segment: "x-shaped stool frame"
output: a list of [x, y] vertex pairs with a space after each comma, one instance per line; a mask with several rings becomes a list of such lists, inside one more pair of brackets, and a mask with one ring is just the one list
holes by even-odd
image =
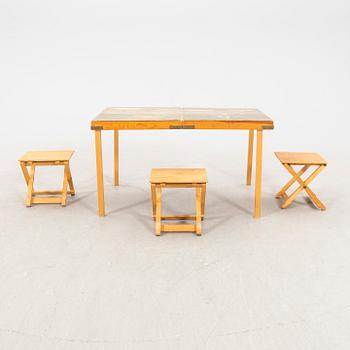
[[[300, 157], [300, 164], [293, 164], [284, 162], [280, 158], [278, 153], [276, 153], [277, 158], [278, 157], [282, 164], [291, 175], [292, 177], [282, 188], [276, 195], [276, 198], [282, 198], [284, 201], [280, 208], [287, 208], [304, 189], [316, 207], [322, 210], [326, 210], [326, 207], [319, 199], [314, 192], [310, 189], [309, 185], [316, 177], [326, 166], [326, 163], [318, 164], [302, 164], [303, 154], [294, 154]], [[300, 177], [312, 166], [317, 166], [317, 168], [304, 180]], [[286, 192], [295, 182], [298, 182], [300, 186], [289, 196], [288, 196]], [[292, 165], [302, 165], [302, 168], [297, 172], [293, 169]]]

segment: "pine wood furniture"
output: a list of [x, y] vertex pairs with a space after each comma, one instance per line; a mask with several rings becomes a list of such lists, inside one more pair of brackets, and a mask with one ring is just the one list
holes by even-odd
[[[205, 199], [207, 178], [206, 169], [202, 168], [157, 168], [152, 169], [150, 182], [151, 186], [153, 214], [156, 224], [156, 235], [159, 236], [163, 232], [194, 232], [198, 235], [201, 235], [201, 222], [204, 218]], [[188, 215], [166, 216], [161, 216], [162, 196], [162, 188], [196, 188], [196, 215]], [[161, 220], [195, 220], [195, 224], [162, 224]]]
[[[319, 200], [315, 194], [309, 187], [309, 185], [322, 170], [327, 166], [327, 162], [317, 153], [291, 152], [275, 152], [276, 156], [292, 177], [282, 188], [276, 195], [276, 198], [282, 198], [283, 202], [280, 208], [287, 208], [304, 189], [316, 207], [322, 210], [326, 209], [325, 205]], [[302, 180], [301, 177], [311, 166], [315, 166], [316, 168], [306, 180]], [[285, 192], [296, 182], [298, 182], [300, 186], [289, 196]], [[293, 166], [303, 166], [297, 173], [293, 168]]]
[[[29, 207], [33, 204], [61, 204], [62, 206], [66, 206], [67, 198], [67, 193], [73, 196], [75, 195], [75, 191], [71, 174], [69, 163], [74, 151], [70, 150], [64, 151], [30, 151], [23, 155], [19, 160], [20, 164], [27, 186], [26, 206]], [[46, 190], [42, 191], [34, 191], [34, 182], [35, 170], [37, 166], [63, 166], [64, 168], [63, 185], [62, 190], [58, 190], [50, 191]], [[27, 167], [31, 168], [29, 174]], [[67, 189], [69, 185], [69, 190]], [[49, 195], [45, 197], [44, 195]]]
[[95, 133], [96, 164], [97, 180], [98, 204], [98, 212], [101, 217], [105, 215], [103, 170], [102, 151], [102, 142], [101, 131], [108, 130], [114, 130], [114, 185], [119, 186], [119, 130], [126, 130], [182, 129], [200, 129], [249, 130], [248, 153], [247, 172], [246, 181], [247, 185], [251, 185], [253, 162], [254, 133], [256, 130], [256, 166], [254, 217], [258, 218], [261, 214], [261, 190], [262, 168], [263, 132], [266, 129], [273, 129], [274, 125], [271, 119], [257, 109], [207, 108], [188, 108], [136, 107], [125, 108], [121, 107], [112, 107], [104, 110], [95, 118], [91, 122], [91, 128]]

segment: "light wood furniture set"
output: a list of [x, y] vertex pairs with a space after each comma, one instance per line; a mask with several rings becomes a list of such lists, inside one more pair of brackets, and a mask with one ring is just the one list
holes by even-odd
[[[204, 218], [205, 199], [206, 189], [206, 185], [208, 181], [207, 177], [206, 170], [202, 168], [157, 168], [152, 169], [150, 181], [151, 185], [153, 216], [156, 223], [156, 235], [160, 235], [163, 232], [194, 232], [200, 236], [202, 231], [201, 222]], [[162, 191], [166, 188], [195, 188], [196, 192], [196, 215], [185, 215], [163, 216], [161, 212], [162, 204]], [[196, 224], [162, 224], [162, 220], [194, 220]]]
[[[69, 163], [74, 151], [68, 150], [66, 151], [30, 151], [23, 155], [19, 160], [20, 164], [27, 186], [26, 206], [29, 207], [33, 204], [61, 204], [62, 206], [66, 206], [67, 198], [67, 193], [74, 197], [75, 192], [72, 178]], [[37, 191], [34, 190], [34, 183], [35, 171], [37, 166], [63, 166], [64, 170], [62, 190], [57, 190], [51, 191], [47, 190]], [[29, 174], [27, 166], [30, 168]]]
[[[254, 139], [256, 134], [255, 187], [254, 218], [260, 218], [261, 212], [263, 131], [275, 128], [273, 121], [257, 109], [199, 108], [135, 108], [107, 108], [91, 121], [91, 128], [95, 134], [96, 165], [98, 202], [98, 212], [101, 217], [105, 215], [102, 149], [102, 131], [114, 131], [114, 185], [119, 186], [119, 130], [126, 130], [207, 129], [238, 130], [248, 130], [248, 150], [246, 180], [246, 185], [251, 185], [252, 181]], [[150, 182], [151, 186], [152, 204], [156, 235], [166, 232], [194, 232], [201, 236], [204, 213], [207, 178], [206, 170], [202, 168], [158, 168], [152, 169]], [[75, 192], [69, 163], [74, 151], [34, 151], [28, 152], [19, 159], [20, 164], [27, 186], [26, 206], [30, 207], [33, 204], [60, 204], [65, 207], [67, 200], [67, 195], [75, 196]], [[275, 196], [284, 200], [280, 208], [287, 208], [304, 189], [317, 208], [325, 210], [325, 206], [308, 186], [322, 170], [327, 166], [327, 162], [317, 153], [289, 152], [275, 152], [275, 155], [292, 177]], [[196, 188], [196, 215], [162, 215], [162, 191], [167, 188]], [[64, 166], [62, 190], [44, 190], [38, 191], [34, 190], [34, 184], [35, 170], [37, 166]], [[195, 224], [165, 224], [161, 222], [169, 220], [193, 220]], [[304, 181], [301, 177], [310, 167], [317, 167]], [[288, 196], [287, 191], [295, 182], [300, 186]], [[301, 166], [300, 170], [295, 170], [294, 166]]]

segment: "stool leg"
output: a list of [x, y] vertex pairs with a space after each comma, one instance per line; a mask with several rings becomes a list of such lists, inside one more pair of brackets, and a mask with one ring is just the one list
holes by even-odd
[[161, 232], [161, 187], [158, 185], [157, 184], [155, 188], [156, 196], [156, 235], [159, 236], [160, 236]]
[[[283, 204], [282, 207], [284, 209], [288, 207], [296, 197], [302, 190], [307, 188], [307, 187], [318, 174], [323, 170], [324, 166], [320, 166], [304, 181], [297, 177], [297, 181], [298, 181], [300, 185], [288, 198]], [[290, 173], [292, 176], [296, 176], [296, 174], [294, 170], [291, 166], [286, 164], [285, 167]]]
[[[296, 182], [297, 180], [300, 185], [299, 189], [300, 188], [305, 189], [305, 190], [313, 202], [319, 209], [324, 210], [326, 209], [325, 205], [319, 200], [315, 194], [308, 186], [315, 177], [323, 170], [325, 166], [321, 165], [304, 181], [296, 174], [294, 170], [290, 165], [286, 164], [284, 166], [291, 175], [296, 178]], [[286, 202], [295, 194], [293, 193], [288, 199]], [[284, 207], [282, 205], [282, 208], [286, 208], [291, 202], [289, 204]], [[294, 201], [295, 197], [291, 199]]]
[[70, 168], [69, 164], [68, 162], [67, 170], [68, 180], [69, 188], [71, 192], [71, 196], [74, 196], [75, 194], [75, 190], [73, 182]]
[[62, 196], [62, 200], [61, 204], [62, 206], [66, 206], [67, 196], [68, 178], [68, 172], [67, 168], [68, 166], [66, 163], [64, 166], [64, 178], [63, 183]]
[[278, 198], [282, 197], [289, 188], [293, 185], [296, 180], [297, 182], [297, 178], [301, 176], [308, 170], [310, 166], [308, 165], [306, 165], [300, 169], [299, 172], [288, 181], [276, 195], [276, 198]]
[[28, 186], [26, 202], [26, 206], [29, 207], [30, 207], [32, 203], [33, 191], [33, 187], [35, 171], [35, 166], [33, 163], [31, 166], [30, 173], [28, 181]]
[[321, 210], [326, 210], [326, 206], [321, 202], [312, 190], [308, 187], [305, 188], [305, 189], [311, 199], [316, 207]]
[[25, 180], [27, 185], [28, 185], [29, 177], [29, 176], [26, 164], [23, 162], [20, 163], [20, 164]]
[[152, 206], [153, 220], [155, 220], [156, 216], [156, 197], [155, 188], [155, 184], [151, 184], [151, 190], [152, 202]]
[[201, 235], [201, 206], [202, 190], [201, 186], [197, 186], [196, 189], [196, 233], [197, 235]]
[[204, 220], [205, 206], [206, 187], [206, 184], [204, 184], [202, 185], [201, 196], [201, 216], [202, 220]]

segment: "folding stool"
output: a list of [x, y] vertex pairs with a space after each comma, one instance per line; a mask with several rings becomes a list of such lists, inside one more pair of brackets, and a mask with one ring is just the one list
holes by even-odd
[[[194, 232], [198, 235], [201, 235], [201, 222], [204, 218], [205, 199], [207, 178], [206, 170], [202, 168], [158, 168], [152, 169], [151, 178], [152, 206], [153, 204], [153, 217], [156, 222], [156, 235], [159, 236], [163, 232]], [[196, 188], [196, 215], [161, 216], [161, 201], [162, 189], [166, 188]], [[166, 225], [161, 223], [162, 220], [194, 220], [195, 224], [171, 224]]]
[[[291, 152], [275, 152], [276, 156], [292, 177], [282, 188], [276, 195], [276, 198], [282, 198], [284, 201], [281, 208], [287, 208], [292, 203], [299, 193], [305, 190], [316, 207], [322, 210], [326, 209], [325, 205], [318, 199], [314, 192], [310, 189], [309, 185], [320, 172], [327, 166], [327, 162], [317, 153]], [[311, 166], [316, 166], [316, 168], [306, 180], [302, 180], [301, 177]], [[285, 192], [297, 181], [300, 185], [289, 197]], [[297, 172], [292, 168], [299, 165], [303, 167]]]
[[[70, 159], [75, 151], [68, 150], [66, 151], [31, 151], [22, 156], [19, 160], [27, 186], [26, 206], [29, 207], [33, 204], [42, 204], [55, 203], [64, 206], [66, 205], [67, 197], [67, 193], [74, 197], [75, 191], [69, 165]], [[64, 177], [62, 190], [48, 191], [50, 190], [38, 191], [34, 191], [34, 182], [35, 170], [37, 166], [64, 166]], [[29, 174], [27, 167], [31, 168]], [[42, 195], [49, 195], [49, 197], [45, 197]], [[69, 190], [66, 189], [69, 185]]]

